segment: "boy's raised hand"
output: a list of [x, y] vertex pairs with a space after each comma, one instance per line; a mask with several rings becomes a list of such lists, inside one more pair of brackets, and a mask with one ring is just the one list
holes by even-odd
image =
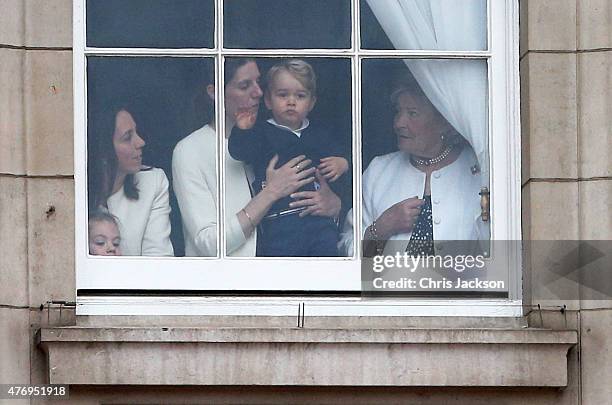
[[320, 159], [321, 162], [318, 167], [319, 172], [320, 171], [324, 178], [331, 182], [335, 181], [347, 171], [349, 166], [348, 162], [345, 158], [332, 156]]
[[251, 110], [245, 110], [239, 111], [235, 114], [235, 125], [239, 128], [244, 130], [249, 129], [253, 127], [256, 121], [257, 117], [257, 113]]

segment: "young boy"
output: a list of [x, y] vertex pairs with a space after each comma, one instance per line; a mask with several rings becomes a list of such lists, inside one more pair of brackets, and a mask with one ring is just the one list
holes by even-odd
[[118, 224], [116, 218], [111, 214], [101, 211], [96, 211], [89, 216], [88, 223], [88, 236], [89, 254], [93, 255], [114, 256], [121, 256], [121, 251], [120, 245], [121, 241]]
[[[273, 155], [278, 155], [277, 167], [300, 155], [306, 155], [329, 182], [336, 182], [348, 169], [349, 165], [327, 129], [312, 124], [307, 117], [316, 103], [316, 76], [311, 66], [303, 60], [294, 59], [280, 62], [272, 67], [266, 75], [267, 86], [264, 96], [265, 105], [272, 112], [272, 118], [262, 123], [255, 124], [256, 115], [251, 112], [237, 113], [236, 122], [229, 138], [228, 145], [231, 156], [252, 166], [255, 174], [254, 191], [258, 192], [265, 186], [266, 170], [268, 164]], [[337, 256], [338, 229], [332, 218], [308, 215], [303, 217], [298, 216], [302, 209], [290, 209], [289, 204], [293, 199], [286, 197], [275, 203], [261, 223], [257, 247], [257, 256]], [[319, 187], [316, 182], [303, 187], [301, 191], [314, 191]], [[296, 171], [306, 169], [297, 165]]]

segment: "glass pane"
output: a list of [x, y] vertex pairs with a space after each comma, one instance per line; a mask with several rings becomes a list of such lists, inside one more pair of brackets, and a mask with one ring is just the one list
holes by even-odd
[[214, 48], [214, 0], [87, 0], [87, 45], [94, 47], [192, 48]]
[[[204, 98], [205, 85], [214, 79], [213, 59], [175, 58], [89, 57], [87, 61], [88, 132], [87, 145], [88, 200], [90, 219], [90, 253], [138, 256], [183, 256], [185, 249], [183, 230], [187, 236], [201, 218], [196, 215], [190, 216], [193, 205], [211, 204], [210, 222], [216, 223], [214, 190], [206, 201], [188, 201], [189, 196], [198, 192], [196, 181], [188, 175], [199, 176], [200, 164], [216, 168], [214, 147], [205, 159], [206, 152], [191, 146], [184, 147], [174, 146], [183, 138], [205, 125], [212, 116], [211, 102]], [[99, 223], [101, 231], [119, 233], [121, 241], [118, 250], [105, 243], [102, 236], [99, 246], [93, 245]], [[216, 225], [209, 231], [216, 247]], [[216, 171], [209, 175], [216, 179]], [[215, 249], [209, 255], [217, 254]]]
[[361, 12], [361, 46], [366, 49], [401, 50], [477, 51], [487, 49], [487, 0], [480, 0], [360, 0]]
[[[336, 218], [343, 218], [350, 208], [352, 199], [351, 152], [352, 116], [351, 95], [351, 67], [349, 59], [315, 58], [283, 60], [267, 58], [257, 59], [228, 58], [225, 63], [225, 78], [226, 128], [228, 132], [226, 163], [226, 228], [227, 254], [231, 256], [314, 257], [339, 256], [337, 245], [339, 234]], [[304, 180], [300, 186], [294, 184], [299, 180]], [[276, 154], [279, 160], [271, 163]], [[315, 165], [320, 172], [315, 175]]]
[[400, 247], [400, 251], [420, 255], [423, 242], [428, 246], [427, 254], [437, 253], [433, 241], [474, 240], [489, 240], [489, 219], [482, 212], [481, 204], [483, 188], [489, 189], [489, 176], [487, 63], [483, 60], [430, 60], [368, 59], [363, 61], [362, 102], [363, 188], [362, 224], [366, 239], [371, 238], [372, 224], [376, 221], [375, 234], [383, 235], [383, 239], [398, 243], [385, 245], [385, 251]]
[[344, 0], [285, 0], [281, 1], [275, 0], [233, 0], [224, 2], [224, 47], [229, 48], [250, 48], [254, 49], [273, 48], [305, 49], [312, 48], [331, 48], [335, 49], [350, 48], [351, 44], [351, 15], [350, 0]]

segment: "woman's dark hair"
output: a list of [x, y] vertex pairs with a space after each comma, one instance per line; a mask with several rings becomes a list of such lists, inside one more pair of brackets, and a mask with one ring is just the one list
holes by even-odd
[[[207, 92], [208, 85], [215, 85], [215, 71], [214, 66], [211, 62], [205, 69], [204, 76], [201, 86], [194, 97], [193, 102], [195, 112], [195, 116], [200, 116], [204, 124], [210, 123], [213, 120], [215, 111], [215, 105], [213, 99], [212, 101]], [[238, 69], [250, 62], [255, 62], [254, 58], [241, 58], [229, 58], [225, 60], [224, 70], [225, 86], [227, 86], [227, 83], [232, 80]]]
[[208, 85], [215, 85], [215, 70], [213, 61], [208, 62], [204, 69], [203, 79], [201, 81], [198, 85], [193, 98], [194, 117], [196, 117], [194, 124], [194, 128], [198, 128], [214, 120], [215, 108], [214, 100], [209, 97], [207, 90]]
[[224, 71], [225, 87], [231, 81], [239, 68], [245, 65], [250, 62], [256, 63], [255, 59], [246, 57], [241, 57], [237, 58], [229, 58], [225, 60]]
[[[126, 105], [106, 105], [91, 112], [88, 123], [88, 202], [90, 213], [101, 206], [107, 208], [107, 200], [111, 195], [117, 172], [118, 163], [113, 141], [113, 137], [115, 130], [117, 114], [121, 111], [130, 112]], [[133, 174], [128, 174], [124, 180], [123, 189], [127, 199], [135, 200], [139, 199], [139, 191]]]

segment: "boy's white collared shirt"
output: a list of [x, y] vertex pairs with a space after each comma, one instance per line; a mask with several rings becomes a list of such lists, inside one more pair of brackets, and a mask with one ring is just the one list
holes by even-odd
[[301, 132], [309, 126], [309, 121], [307, 118], [303, 120], [301, 127], [296, 130], [294, 130], [284, 125], [280, 124], [277, 123], [274, 119], [275, 118], [271, 118], [267, 120], [267, 122], [275, 126], [275, 127], [283, 129], [291, 132], [295, 134], [298, 138], [301, 137]]

